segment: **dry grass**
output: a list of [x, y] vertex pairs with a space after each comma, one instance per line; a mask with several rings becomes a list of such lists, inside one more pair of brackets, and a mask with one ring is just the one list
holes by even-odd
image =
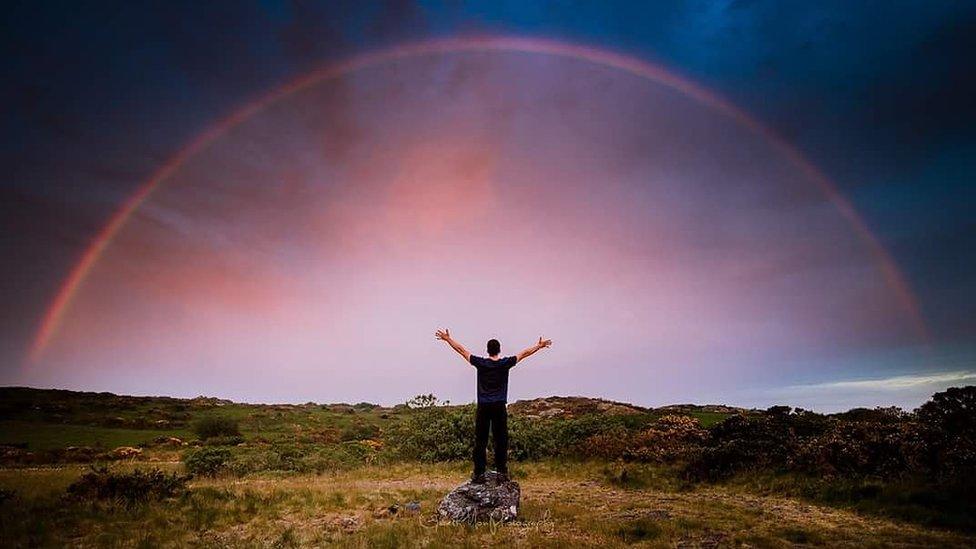
[[[435, 520], [436, 505], [442, 495], [465, 479], [466, 464], [402, 465], [369, 467], [333, 475], [293, 476], [260, 475], [251, 477], [197, 480], [185, 496], [131, 508], [102, 503], [65, 503], [59, 496], [84, 467], [0, 471], [0, 487], [16, 490], [17, 495], [0, 506], [0, 537], [6, 545], [91, 546], [167, 546], [276, 547], [330, 545], [349, 547], [481, 547], [487, 545], [534, 547], [611, 547], [628, 545], [705, 547], [746, 545], [756, 547], [821, 546], [974, 546], [976, 538], [805, 503], [793, 499], [752, 495], [730, 487], [683, 487], [661, 479], [641, 488], [624, 488], [611, 483], [603, 465], [545, 462], [520, 465], [516, 474], [524, 492], [520, 521], [507, 525], [485, 524], [474, 527], [442, 523]], [[413, 513], [403, 510], [403, 503], [420, 501], [421, 511]], [[396, 514], [388, 508], [399, 504]]]

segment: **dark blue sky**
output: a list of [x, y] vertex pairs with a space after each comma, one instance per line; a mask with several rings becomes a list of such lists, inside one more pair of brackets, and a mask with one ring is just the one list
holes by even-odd
[[0, 294], [6, 306], [0, 320], [0, 360], [13, 365], [24, 354], [47, 304], [92, 237], [137, 185], [202, 129], [251, 99], [310, 70], [353, 54], [406, 41], [477, 34], [541, 37], [605, 48], [657, 62], [724, 96], [796, 145], [840, 187], [895, 259], [916, 292], [936, 344], [971, 358], [976, 336], [976, 259], [976, 100], [976, 2], [719, 1], [655, 2], [414, 2], [396, 0], [385, 2], [133, 2], [103, 3], [13, 2], [3, 7], [0, 30], [3, 82], [2, 148]]

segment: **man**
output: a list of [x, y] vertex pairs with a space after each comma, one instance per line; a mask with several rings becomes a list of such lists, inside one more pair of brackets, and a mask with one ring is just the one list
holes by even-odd
[[477, 406], [475, 426], [474, 471], [472, 482], [482, 484], [485, 480], [485, 473], [487, 462], [486, 453], [490, 427], [494, 438], [494, 457], [496, 470], [506, 478], [508, 474], [507, 463], [508, 435], [507, 430], [507, 388], [510, 369], [539, 350], [551, 346], [552, 341], [540, 337], [538, 343], [513, 356], [500, 358], [500, 342], [494, 338], [487, 342], [487, 358], [472, 355], [468, 350], [453, 339], [447, 329], [435, 331], [435, 337], [446, 342], [470, 364], [477, 369]]

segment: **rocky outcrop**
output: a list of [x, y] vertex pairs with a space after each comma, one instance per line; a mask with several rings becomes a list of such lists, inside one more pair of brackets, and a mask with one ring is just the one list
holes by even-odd
[[443, 498], [438, 507], [438, 513], [441, 519], [469, 523], [484, 521], [508, 522], [517, 518], [520, 501], [520, 488], [518, 483], [508, 479], [493, 470], [486, 473], [484, 483], [476, 484], [469, 481], [457, 487]]
[[553, 396], [529, 400], [521, 400], [509, 405], [509, 412], [524, 416], [528, 418], [572, 418], [591, 414], [614, 415], [627, 415], [644, 413], [649, 410], [635, 405], [595, 398], [573, 396], [569, 397]]
[[113, 459], [133, 459], [141, 457], [143, 453], [143, 449], [132, 447], [124, 446], [115, 448], [110, 454]]

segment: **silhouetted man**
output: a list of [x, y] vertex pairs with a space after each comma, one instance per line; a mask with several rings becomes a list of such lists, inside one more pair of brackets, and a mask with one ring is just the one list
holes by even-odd
[[507, 463], [508, 434], [507, 429], [507, 390], [509, 370], [524, 359], [543, 348], [549, 347], [553, 343], [540, 337], [538, 343], [513, 356], [500, 358], [500, 342], [494, 338], [487, 342], [487, 358], [475, 356], [451, 337], [449, 330], [436, 330], [435, 337], [446, 342], [470, 364], [477, 368], [477, 406], [475, 426], [474, 467], [473, 482], [477, 483], [484, 482], [487, 462], [486, 452], [490, 428], [494, 438], [494, 457], [496, 470], [504, 476], [508, 476]]

